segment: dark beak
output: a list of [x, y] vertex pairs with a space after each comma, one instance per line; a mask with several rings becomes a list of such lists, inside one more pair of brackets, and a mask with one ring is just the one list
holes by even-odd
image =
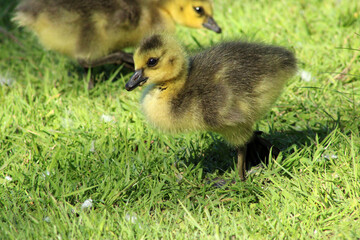
[[207, 21], [203, 23], [203, 25], [204, 27], [213, 31], [217, 33], [221, 33], [222, 32], [221, 28], [217, 25], [216, 21], [210, 16], [208, 16], [206, 20]]
[[147, 80], [148, 79], [147, 77], [143, 77], [143, 69], [138, 69], [140, 70], [136, 70], [134, 74], [133, 74], [128, 82], [127, 82], [125, 87], [127, 91], [130, 91], [134, 89], [138, 86], [144, 84]]

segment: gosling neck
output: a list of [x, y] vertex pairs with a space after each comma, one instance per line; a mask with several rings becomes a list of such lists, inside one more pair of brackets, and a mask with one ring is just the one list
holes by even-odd
[[179, 74], [172, 78], [164, 82], [160, 83], [155, 86], [158, 90], [165, 92], [172, 91], [176, 92], [184, 87], [185, 84], [188, 77], [188, 65], [186, 61], [179, 72]]
[[177, 10], [177, 9], [179, 5], [179, 1], [177, 0], [159, 0], [159, 9], [165, 13], [171, 18], [175, 25], [175, 22], [179, 23], [179, 22], [176, 16], [178, 15]]

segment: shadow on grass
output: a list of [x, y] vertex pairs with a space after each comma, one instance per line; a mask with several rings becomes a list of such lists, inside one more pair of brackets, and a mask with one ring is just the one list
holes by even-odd
[[[310, 146], [317, 142], [322, 142], [336, 127], [336, 123], [334, 128], [324, 127], [316, 130], [309, 128], [301, 131], [291, 130], [276, 132], [272, 132], [268, 134], [264, 133], [260, 136], [267, 140], [280, 150], [284, 158], [283, 161], [294, 152], [294, 145], [299, 149]], [[205, 172], [210, 173], [219, 172], [219, 175], [223, 175], [228, 170], [233, 170], [237, 160], [236, 150], [220, 138], [216, 138], [212, 137], [214, 140], [205, 151], [200, 154], [195, 154], [187, 158], [186, 162], [195, 166], [200, 163]], [[251, 142], [247, 152], [248, 160], [247, 170], [249, 170], [253, 167], [258, 166], [260, 163], [267, 166], [269, 162], [269, 151], [263, 151], [263, 149], [259, 151], [259, 147], [256, 142]], [[293, 167], [298, 163], [294, 163], [286, 168], [291, 168]]]

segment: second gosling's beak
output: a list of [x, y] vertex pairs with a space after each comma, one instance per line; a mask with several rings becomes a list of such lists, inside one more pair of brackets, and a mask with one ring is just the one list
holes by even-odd
[[208, 16], [206, 20], [207, 21], [202, 24], [205, 28], [206, 28], [211, 30], [217, 33], [221, 33], [222, 32], [221, 28], [217, 25], [216, 21], [210, 16]]
[[127, 82], [125, 87], [127, 91], [130, 91], [134, 89], [138, 86], [144, 84], [147, 80], [148, 79], [147, 77], [143, 77], [143, 69], [139, 69], [135, 71], [135, 72], [131, 77], [129, 81]]

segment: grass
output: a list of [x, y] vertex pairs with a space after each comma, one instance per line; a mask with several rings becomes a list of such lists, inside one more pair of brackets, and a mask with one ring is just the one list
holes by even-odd
[[[282, 149], [281, 156], [262, 169], [253, 169], [247, 181], [218, 188], [212, 187], [208, 180], [217, 177], [228, 179], [236, 178], [233, 168], [235, 154], [218, 135], [210, 133], [192, 133], [174, 136], [163, 135], [148, 125], [139, 110], [140, 91], [126, 92], [123, 87], [131, 73], [117, 66], [98, 70], [100, 78], [105, 79], [91, 91], [87, 91], [87, 80], [76, 65], [66, 57], [43, 49], [33, 35], [23, 29], [18, 29], [9, 21], [16, 1], [1, 2], [0, 25], [8, 34], [0, 33], [0, 238], [9, 239], [222, 239], [360, 239], [360, 157], [360, 93], [360, 35], [360, 2], [348, 0], [341, 1], [247, 0], [242, 1], [216, 0], [215, 18], [223, 28], [223, 34], [217, 35], [208, 31], [178, 28], [177, 35], [191, 51], [228, 39], [244, 38], [282, 45], [294, 50], [299, 60], [299, 67], [303, 72], [303, 77], [297, 76], [290, 80], [282, 96], [266, 117], [255, 126], [266, 133], [265, 137]], [[92, 199], [92, 208], [86, 208], [81, 205], [88, 199]], [[17, 38], [21, 44], [15, 42], [9, 34]]]

